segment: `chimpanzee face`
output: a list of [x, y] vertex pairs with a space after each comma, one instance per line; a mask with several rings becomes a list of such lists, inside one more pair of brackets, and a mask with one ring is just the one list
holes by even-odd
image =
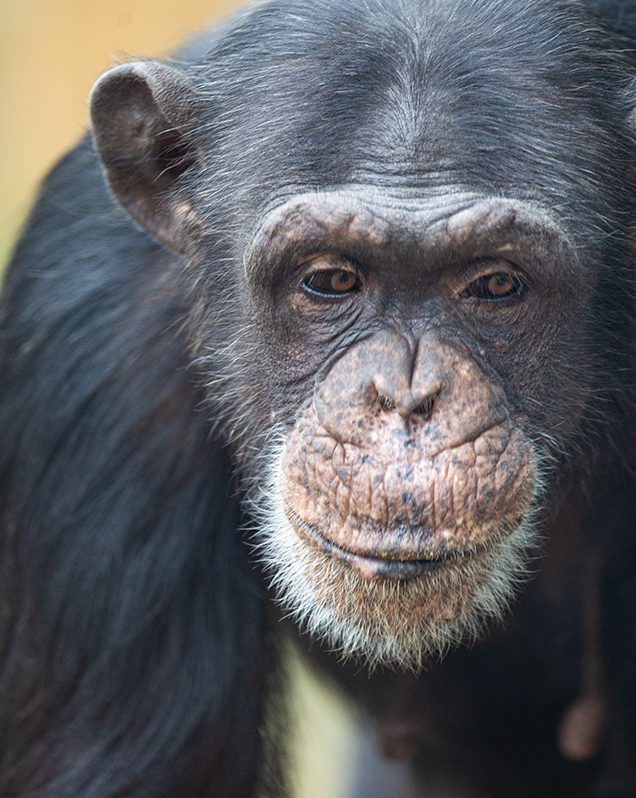
[[[262, 51], [278, 65], [249, 82], [239, 77], [216, 96], [214, 78], [188, 77], [160, 64], [118, 66], [98, 83], [93, 98], [94, 131], [111, 186], [126, 208], [168, 246], [188, 256], [193, 277], [192, 347], [209, 394], [212, 420], [230, 445], [258, 527], [254, 536], [283, 604], [311, 631], [345, 653], [358, 653], [370, 661], [417, 666], [424, 656], [476, 633], [483, 620], [500, 615], [524, 569], [537, 500], [551, 480], [551, 462], [568, 451], [591, 412], [598, 353], [594, 336], [596, 283], [603, 275], [599, 229], [610, 221], [610, 197], [588, 163], [609, 163], [614, 140], [593, 102], [581, 99], [594, 81], [573, 55], [586, 27], [571, 8], [571, 44], [554, 49], [563, 22], [521, 7], [502, 19], [494, 3], [458, 30], [448, 27], [449, 10], [406, 3], [404, 15], [377, 18], [388, 30], [382, 47], [359, 35], [320, 64], [320, 82], [312, 81], [320, 48], [277, 51], [278, 32], [260, 36]], [[343, 35], [332, 6], [321, 38], [325, 48]], [[213, 76], [231, 68], [221, 49], [206, 67]], [[576, 113], [577, 127], [562, 122]]]
[[[575, 337], [588, 298], [568, 236], [544, 212], [520, 202], [460, 194], [444, 205], [421, 202], [416, 209], [391, 214], [370, 196], [336, 192], [298, 196], [266, 216], [244, 263], [256, 327], [262, 327], [270, 390], [281, 401], [271, 454], [272, 480], [256, 502], [266, 536], [262, 551], [286, 606], [309, 629], [343, 652], [360, 654], [370, 661], [419, 665], [423, 654], [437, 653], [478, 630], [485, 619], [501, 614], [524, 568], [524, 551], [532, 542], [533, 503], [540, 491], [543, 453], [530, 421], [533, 401], [545, 406], [568, 387], [544, 380], [545, 363], [558, 363], [564, 349], [560, 323]], [[522, 384], [534, 385], [532, 397], [519, 392]], [[578, 420], [574, 411], [568, 422], [574, 428]]]

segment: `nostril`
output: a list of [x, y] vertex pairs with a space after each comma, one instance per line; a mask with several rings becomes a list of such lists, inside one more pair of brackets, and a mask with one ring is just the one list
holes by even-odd
[[396, 409], [396, 405], [394, 401], [387, 397], [379, 393], [377, 398], [381, 409], [384, 411], [392, 411]]
[[426, 418], [430, 416], [433, 411], [436, 396], [429, 396], [423, 401], [414, 407], [410, 409], [409, 414], [419, 416]]
[[428, 396], [419, 402], [415, 397], [404, 398], [401, 401], [392, 399], [383, 394], [377, 393], [377, 401], [382, 411], [387, 412], [395, 412], [404, 417], [416, 416], [422, 418], [427, 418], [432, 414], [438, 394], [436, 393]]

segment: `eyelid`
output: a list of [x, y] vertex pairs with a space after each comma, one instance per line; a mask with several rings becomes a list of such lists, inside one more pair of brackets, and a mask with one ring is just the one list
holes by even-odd
[[489, 276], [500, 273], [515, 275], [527, 283], [531, 282], [524, 269], [517, 263], [502, 257], [492, 256], [485, 256], [476, 258], [455, 266], [451, 279], [453, 286], [460, 294], [464, 287], [484, 276]]
[[361, 275], [360, 269], [349, 259], [342, 255], [334, 253], [321, 253], [310, 257], [303, 260], [300, 265], [303, 278], [311, 274], [316, 272], [337, 270], [340, 271], [349, 271], [357, 275]]

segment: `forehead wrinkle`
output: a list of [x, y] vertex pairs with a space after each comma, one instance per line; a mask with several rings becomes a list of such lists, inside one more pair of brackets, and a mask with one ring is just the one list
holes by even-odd
[[563, 268], [569, 271], [578, 260], [575, 245], [565, 229], [556, 223], [552, 215], [540, 207], [519, 201], [458, 192], [445, 198], [431, 197], [406, 200], [367, 190], [358, 191], [337, 191], [302, 195], [289, 201], [268, 214], [259, 227], [245, 256], [244, 267], [248, 281], [258, 283], [268, 267], [274, 268], [283, 257], [349, 246], [368, 246], [377, 251], [385, 251], [399, 244], [413, 250], [432, 251], [465, 246], [491, 238], [512, 239], [531, 235], [537, 249], [543, 249], [553, 257], [557, 252]]
[[[369, 244], [376, 249], [383, 249], [395, 238], [395, 231], [405, 226], [398, 223], [397, 216], [404, 217], [408, 212], [402, 202], [395, 203], [386, 197], [373, 191], [364, 190], [357, 192], [337, 191], [313, 193], [298, 196], [277, 207], [265, 216], [258, 228], [244, 257], [244, 270], [249, 282], [258, 282], [264, 263], [273, 265], [284, 255], [332, 248], [345, 241], [349, 244]], [[421, 203], [412, 207], [412, 212], [421, 213]]]

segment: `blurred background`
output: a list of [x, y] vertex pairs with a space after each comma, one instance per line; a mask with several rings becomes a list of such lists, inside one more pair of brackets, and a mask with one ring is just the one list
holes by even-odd
[[[83, 135], [87, 126], [87, 96], [96, 77], [113, 62], [138, 55], [149, 56], [167, 55], [191, 34], [227, 16], [246, 2], [235, 0], [114, 0], [98, 3], [85, 0], [5, 0], [0, 3], [0, 177], [0, 273], [5, 264], [41, 179], [57, 159]], [[296, 656], [289, 655], [289, 668], [293, 675], [291, 738], [294, 742], [293, 765], [296, 798], [343, 798], [357, 791], [350, 782], [360, 756], [356, 720], [349, 707], [330, 688], [310, 675]]]
[[0, 124], [0, 263], [5, 263], [12, 239], [28, 211], [36, 185], [55, 160], [81, 136], [87, 125], [87, 98], [92, 84], [101, 71], [116, 61], [135, 55], [166, 55], [191, 34], [245, 4], [239, 0], [109, 0], [102, 2], [85, 0], [0, 0], [0, 104], [2, 120]]

